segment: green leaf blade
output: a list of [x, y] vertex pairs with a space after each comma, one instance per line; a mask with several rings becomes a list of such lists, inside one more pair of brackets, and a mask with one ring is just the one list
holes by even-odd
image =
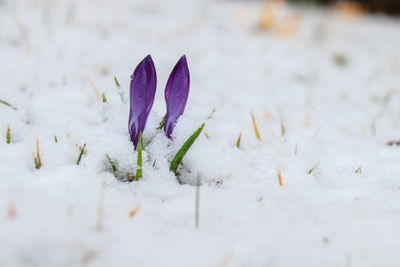
[[107, 153], [105, 153], [105, 155], [111, 167], [114, 174], [117, 172], [117, 169], [114, 163], [111, 159]]
[[10, 144], [11, 136], [10, 130], [10, 126], [8, 124], [7, 126], [6, 139], [6, 143], [9, 144]]
[[161, 130], [164, 126], [166, 115], [165, 115], [159, 124], [160, 125], [156, 128], [159, 130]]
[[202, 131], [205, 125], [205, 123], [203, 123], [187, 140], [180, 149], [175, 156], [170, 165], [170, 171], [174, 172], [176, 175], [176, 171], [179, 164], [182, 160], [190, 148], [196, 140]]
[[115, 75], [114, 77], [114, 81], [117, 88], [120, 88], [120, 84], [117, 78], [116, 77]]
[[[79, 165], [83, 154], [86, 147], [86, 143], [85, 143], [82, 148], [79, 155], [77, 160], [76, 165]], [[39, 160], [39, 165], [40, 163], [40, 158]]]

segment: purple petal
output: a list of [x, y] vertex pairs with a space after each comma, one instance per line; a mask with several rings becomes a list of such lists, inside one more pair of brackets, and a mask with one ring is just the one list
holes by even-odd
[[140, 131], [143, 133], [147, 119], [153, 104], [155, 96], [156, 88], [156, 72], [154, 64], [152, 59], [150, 55], [149, 55], [141, 61], [136, 68], [133, 73], [131, 77], [130, 90], [130, 100], [129, 127], [130, 138], [134, 145], [136, 150]]
[[190, 82], [190, 77], [186, 57], [184, 54], [177, 63], [171, 73], [167, 82], [165, 90], [165, 97], [167, 108], [167, 112], [165, 117], [164, 128], [166, 135], [170, 138], [176, 123], [177, 119], [183, 114], [186, 104], [189, 92]]

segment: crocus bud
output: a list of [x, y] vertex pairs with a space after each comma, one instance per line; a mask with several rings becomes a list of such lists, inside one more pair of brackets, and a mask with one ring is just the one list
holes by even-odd
[[155, 96], [156, 88], [156, 72], [154, 64], [152, 59], [150, 55], [149, 55], [141, 61], [136, 68], [131, 76], [130, 91], [130, 96], [129, 129], [130, 138], [134, 145], [135, 149], [136, 149], [138, 142], [139, 137], [139, 133], [144, 131], [147, 119], [153, 104]]
[[183, 114], [186, 104], [189, 92], [190, 82], [190, 77], [186, 57], [184, 54], [179, 60], [173, 69], [170, 75], [166, 85], [165, 92], [165, 99], [167, 108], [167, 112], [165, 118], [164, 126], [164, 130], [168, 138], [170, 138], [176, 123], [177, 119]]

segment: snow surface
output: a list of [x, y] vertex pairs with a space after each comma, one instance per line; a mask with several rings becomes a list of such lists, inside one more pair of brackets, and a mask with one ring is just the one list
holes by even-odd
[[[400, 266], [400, 147], [385, 144], [400, 139], [400, 21], [379, 16], [347, 21], [330, 12], [314, 9], [304, 10], [285, 5], [284, 16], [296, 15], [299, 19], [298, 32], [286, 39], [279, 36], [275, 30], [264, 32], [256, 28], [262, 2], [150, 0], [145, 1], [103, 0], [72, 1], [50, 0], [1, 0], [0, 5], [0, 99], [11, 103], [17, 111], [0, 103], [0, 266], [305, 266]], [[117, 76], [126, 97], [131, 71], [148, 54], [152, 54], [159, 78], [157, 95], [144, 135], [145, 144], [143, 178], [140, 182], [122, 183], [114, 178], [104, 152], [116, 162], [120, 174], [135, 172], [136, 155], [128, 135], [128, 103], [122, 103], [112, 77]], [[175, 128], [173, 143], [155, 129], [165, 112], [163, 92], [169, 74], [181, 54], [187, 54], [191, 75], [191, 89], [186, 110]], [[168, 169], [169, 163], [182, 144], [204, 121], [206, 125], [203, 132], [184, 159], [180, 184]], [[199, 228], [195, 229], [195, 182], [201, 178]], [[35, 138], [39, 140], [42, 169], [34, 169]], [[262, 140], [255, 139], [250, 111], [254, 113]], [[78, 150], [85, 142], [87, 151], [77, 167]], [[103, 104], [90, 83], [106, 96], [107, 102]], [[11, 130], [11, 144], [5, 143], [7, 123]], [[240, 150], [235, 146], [240, 131], [242, 135]], [[283, 186], [279, 186], [277, 171], [282, 173]], [[281, 131], [281, 121], [285, 129], [285, 136]], [[137, 207], [136, 214], [128, 216]]]

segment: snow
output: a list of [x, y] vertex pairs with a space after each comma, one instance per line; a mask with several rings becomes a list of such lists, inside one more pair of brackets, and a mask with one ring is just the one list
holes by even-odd
[[[151, 0], [147, 1], [3, 0], [0, 4], [0, 99], [11, 103], [17, 111], [0, 103], [0, 266], [353, 266], [400, 266], [400, 227], [400, 148], [385, 143], [399, 139], [400, 73], [400, 20], [381, 16], [367, 16], [348, 22], [326, 10], [298, 8], [286, 5], [281, 16], [298, 16], [300, 25], [294, 35], [284, 39], [275, 30], [263, 32], [256, 26], [262, 2]], [[128, 103], [122, 102], [113, 80], [115, 74], [126, 97], [128, 92], [129, 78], [134, 68], [147, 54], [151, 54], [157, 67], [158, 87], [155, 102], [144, 133], [145, 142], [143, 180], [125, 184], [116, 180], [105, 157], [105, 152], [115, 161], [120, 174], [134, 173], [137, 155], [128, 137]], [[164, 87], [171, 70], [182, 54], [187, 55], [191, 76], [191, 88], [185, 113], [178, 121], [172, 142], [156, 129], [165, 112]], [[169, 170], [169, 163], [182, 144], [204, 121], [207, 125], [184, 159], [179, 182]], [[195, 182], [201, 178], [199, 228], [195, 228]], [[36, 150], [35, 139], [39, 141], [42, 168], [35, 169], [32, 155]], [[262, 140], [255, 138], [250, 112], [254, 114]], [[88, 151], [77, 166], [79, 147], [84, 144]], [[97, 97], [91, 83], [108, 98], [105, 104]], [[11, 130], [11, 144], [5, 143], [7, 124]], [[235, 147], [240, 131], [242, 135], [240, 149]], [[282, 187], [278, 181], [277, 171], [282, 173]], [[286, 130], [282, 137], [281, 122]], [[137, 207], [136, 215], [128, 216]]]

